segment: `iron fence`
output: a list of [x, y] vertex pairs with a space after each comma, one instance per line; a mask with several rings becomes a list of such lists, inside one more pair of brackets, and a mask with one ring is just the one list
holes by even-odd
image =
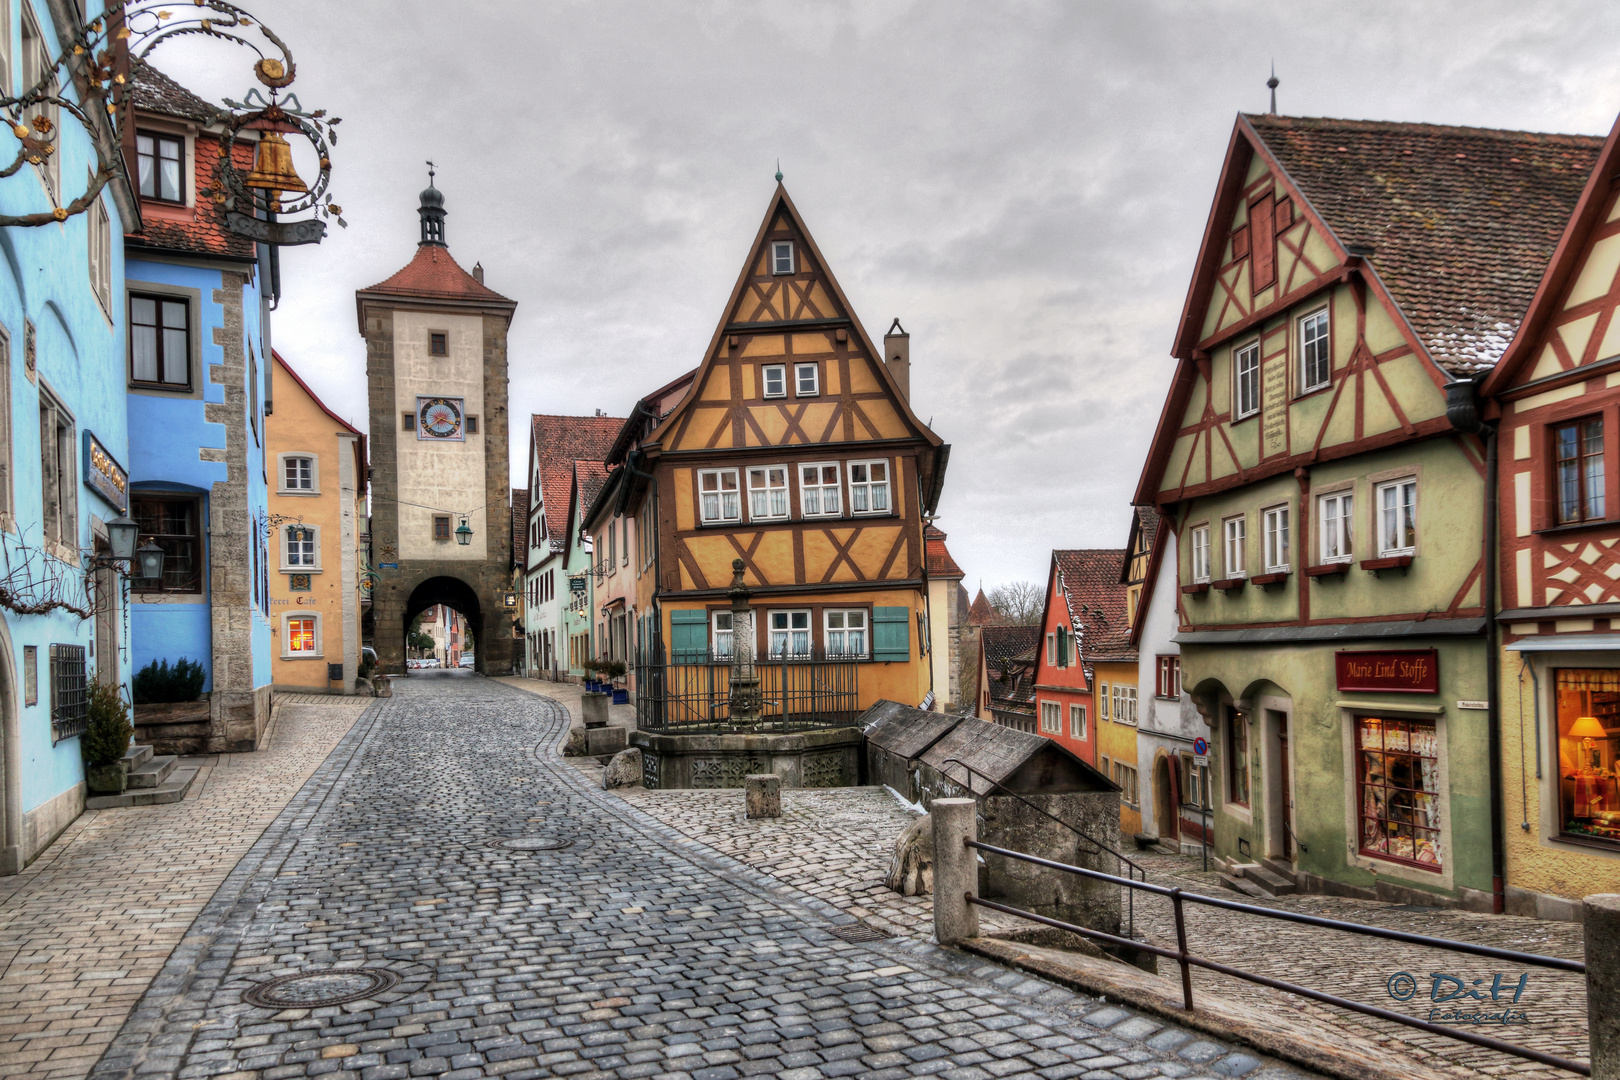
[[[733, 730], [730, 712], [731, 658], [703, 652], [682, 652], [676, 661], [667, 660], [661, 647], [639, 653], [635, 664], [637, 725], [642, 730], [667, 733], [713, 733]], [[857, 659], [829, 656], [819, 650], [808, 655], [757, 659], [754, 665], [762, 700], [762, 721], [754, 730], [777, 733], [855, 726], [859, 713]]]

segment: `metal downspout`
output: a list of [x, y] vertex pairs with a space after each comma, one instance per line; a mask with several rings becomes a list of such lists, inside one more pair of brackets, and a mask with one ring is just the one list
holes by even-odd
[[1486, 430], [1486, 468], [1484, 606], [1486, 625], [1487, 699], [1489, 707], [1487, 715], [1491, 817], [1492, 892], [1493, 913], [1505, 912], [1505, 849], [1504, 826], [1505, 803], [1503, 790], [1500, 685], [1499, 632], [1496, 620], [1498, 500], [1498, 429], [1494, 424]]

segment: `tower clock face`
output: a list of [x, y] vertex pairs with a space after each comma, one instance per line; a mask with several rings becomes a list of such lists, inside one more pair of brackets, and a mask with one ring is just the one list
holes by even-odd
[[436, 439], [459, 440], [464, 439], [463, 416], [463, 400], [458, 398], [418, 398], [418, 439]]

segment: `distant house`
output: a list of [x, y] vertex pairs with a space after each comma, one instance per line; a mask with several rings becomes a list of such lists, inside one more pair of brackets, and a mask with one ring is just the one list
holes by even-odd
[[[964, 575], [946, 546], [947, 534], [928, 523], [924, 531], [926, 557], [925, 568], [928, 580], [928, 628], [927, 645], [930, 656], [933, 703], [935, 711], [960, 712], [960, 705], [964, 700], [962, 689], [964, 656], [976, 656], [976, 650], [970, 654], [964, 651], [968, 603], [965, 590], [961, 583]], [[972, 689], [964, 699], [971, 705]]]
[[976, 714], [979, 718], [1027, 732], [1036, 731], [1034, 680], [1035, 654], [1039, 633], [1038, 626], [993, 625], [980, 627], [979, 672], [977, 682], [980, 689]]

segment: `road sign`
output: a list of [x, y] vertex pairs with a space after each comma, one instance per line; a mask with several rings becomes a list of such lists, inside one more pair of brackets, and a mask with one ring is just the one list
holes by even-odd
[[1201, 755], [1195, 755], [1193, 760], [1195, 766], [1202, 767], [1207, 767], [1210, 763], [1209, 755], [1205, 754]]
[[1207, 757], [1209, 750], [1208, 740], [1202, 737], [1196, 737], [1193, 742], [1194, 753], [1201, 757]]

